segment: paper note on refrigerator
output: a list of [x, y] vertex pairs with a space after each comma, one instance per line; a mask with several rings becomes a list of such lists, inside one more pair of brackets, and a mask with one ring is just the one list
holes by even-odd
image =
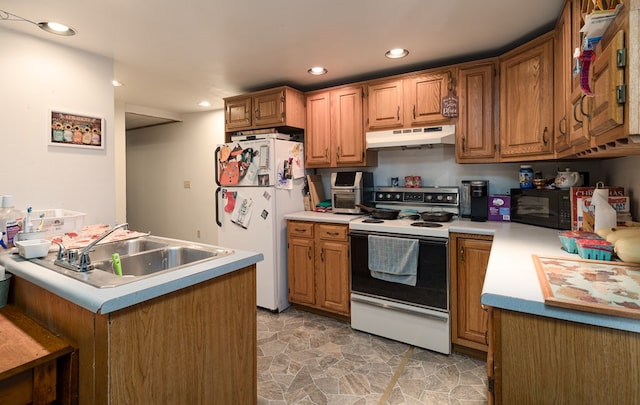
[[248, 226], [251, 218], [252, 210], [252, 200], [246, 197], [238, 195], [236, 199], [236, 204], [231, 216], [231, 221], [236, 224], [246, 229]]

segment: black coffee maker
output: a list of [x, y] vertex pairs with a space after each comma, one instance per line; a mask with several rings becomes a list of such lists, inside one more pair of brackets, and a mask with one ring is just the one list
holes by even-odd
[[472, 221], [483, 222], [488, 220], [488, 196], [489, 180], [475, 180], [470, 182], [471, 208], [471, 213], [470, 218]]

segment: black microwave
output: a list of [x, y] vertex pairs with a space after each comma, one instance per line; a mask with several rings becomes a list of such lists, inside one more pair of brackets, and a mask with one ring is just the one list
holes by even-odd
[[570, 193], [569, 189], [523, 189], [517, 188], [511, 190], [511, 221], [526, 224], [539, 226], [561, 230], [571, 230], [571, 208]]

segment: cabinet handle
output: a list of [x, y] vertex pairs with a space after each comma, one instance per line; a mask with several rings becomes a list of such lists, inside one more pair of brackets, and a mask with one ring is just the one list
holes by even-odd
[[324, 154], [325, 158], [328, 158], [328, 148], [325, 148], [325, 152]]
[[400, 118], [400, 106], [398, 106], [397, 109], [397, 119], [399, 122]]
[[341, 151], [340, 146], [338, 146], [337, 151], [337, 158], [340, 158]]
[[559, 131], [561, 136], [566, 136], [567, 134], [567, 132], [562, 130], [562, 123], [565, 122], [566, 122], [566, 113], [561, 119], [558, 124], [558, 131]]
[[545, 126], [542, 136], [543, 144], [546, 146], [548, 142], [547, 139], [546, 134], [548, 131], [548, 127]]
[[582, 120], [578, 119], [577, 114], [577, 109], [578, 103], [574, 103], [576, 104], [573, 104], [573, 113], [574, 119], [577, 123], [582, 124], [583, 122]]
[[337, 232], [327, 232], [328, 235], [333, 236], [337, 236], [340, 234]]
[[580, 100], [580, 111], [583, 116], [587, 117], [587, 119], [590, 119], [591, 117], [589, 114], [584, 111], [583, 102], [586, 95], [582, 95], [581, 99]]
[[308, 259], [311, 260], [312, 258], [312, 256], [311, 247], [308, 247]]
[[416, 117], [416, 107], [417, 106], [413, 105], [413, 118], [415, 121]]
[[460, 257], [461, 263], [464, 263], [465, 262], [464, 253], [464, 247], [461, 247], [460, 250]]
[[322, 248], [320, 254], [320, 259], [323, 263], [324, 261], [324, 248]]
[[304, 229], [296, 228], [295, 231], [298, 232], [302, 233], [306, 232], [306, 229]]
[[463, 135], [462, 138], [462, 151], [465, 152], [466, 152], [466, 136]]
[[255, 118], [259, 118], [259, 109], [255, 109]]

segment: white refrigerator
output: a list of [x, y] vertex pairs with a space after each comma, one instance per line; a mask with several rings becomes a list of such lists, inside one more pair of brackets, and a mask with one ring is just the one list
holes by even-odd
[[287, 259], [286, 222], [283, 215], [304, 209], [303, 197], [304, 179], [303, 143], [286, 140], [290, 136], [279, 134], [262, 134], [247, 138], [235, 138], [233, 142], [221, 145], [216, 148], [216, 180], [218, 187], [216, 191], [216, 221], [219, 228], [219, 246], [261, 252], [264, 256], [264, 260], [257, 263], [257, 306], [278, 312], [288, 308]]

